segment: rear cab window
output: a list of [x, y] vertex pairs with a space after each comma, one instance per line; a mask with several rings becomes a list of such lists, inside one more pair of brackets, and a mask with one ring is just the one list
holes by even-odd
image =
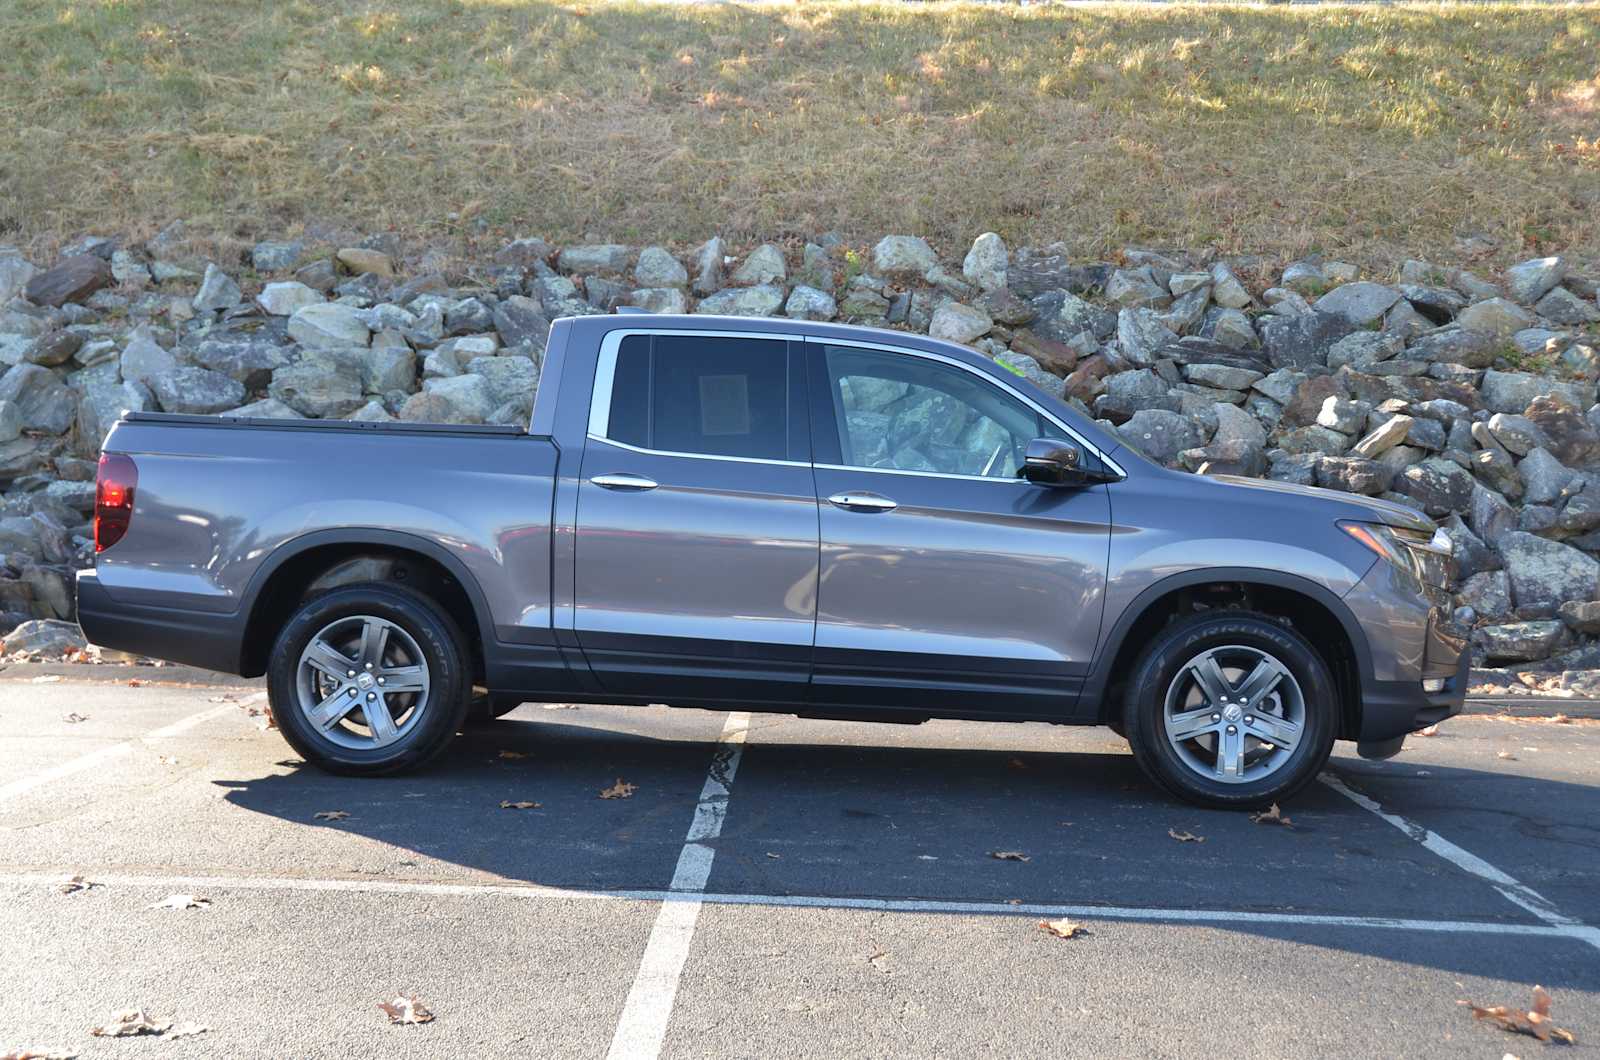
[[617, 348], [600, 438], [655, 452], [765, 460], [795, 460], [804, 417], [793, 415], [793, 407], [804, 392], [794, 381], [798, 363], [791, 365], [790, 344], [780, 339], [661, 334], [637, 334], [624, 336]]

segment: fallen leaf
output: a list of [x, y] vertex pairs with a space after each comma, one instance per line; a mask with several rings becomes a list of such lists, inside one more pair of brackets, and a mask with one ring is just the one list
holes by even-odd
[[1439, 725], [1435, 723], [1417, 731], [1416, 735], [1427, 737], [1437, 736], [1439, 729]]
[[128, 687], [144, 687], [148, 682], [142, 679], [136, 678], [131, 678], [126, 683]]
[[1205, 837], [1199, 836], [1186, 831], [1180, 832], [1173, 829], [1169, 829], [1168, 834], [1171, 838], [1181, 842], [1194, 842], [1201, 843], [1205, 842]]
[[1496, 757], [1499, 759], [1504, 760], [1517, 761], [1516, 756], [1507, 751], [1498, 751]]
[[1572, 720], [1570, 717], [1562, 713], [1557, 713], [1549, 718], [1548, 721], [1553, 724], [1570, 724]]
[[638, 787], [619, 778], [614, 785], [601, 791], [599, 795], [600, 799], [618, 799], [631, 797]]
[[1250, 819], [1253, 823], [1279, 825], [1285, 827], [1292, 827], [1292, 820], [1288, 817], [1282, 815], [1278, 804], [1273, 803], [1267, 811], [1251, 814]]
[[1028, 764], [1019, 757], [1014, 756], [1008, 759], [1007, 766], [1013, 771], [1025, 771], [1029, 769]]
[[323, 811], [314, 814], [314, 819], [334, 821], [347, 819], [350, 815], [347, 811], [339, 810]]
[[166, 1039], [173, 1040], [197, 1035], [209, 1032], [209, 1027], [195, 1023], [187, 1023], [175, 1027], [165, 1035]]
[[993, 851], [989, 853], [993, 859], [1008, 861], [1027, 862], [1031, 860], [1030, 856], [1022, 852], [1016, 851]]
[[1081, 925], [1073, 922], [1069, 919], [1064, 918], [1056, 920], [1038, 920], [1038, 928], [1058, 938], [1067, 939], [1089, 934], [1088, 930]]
[[79, 714], [75, 712], [66, 714], [63, 720], [70, 724], [74, 724], [83, 722], [89, 720], [89, 716]]
[[99, 885], [85, 879], [82, 875], [75, 875], [62, 882], [59, 889], [62, 894], [70, 894], [82, 890], [91, 889]]
[[543, 704], [541, 709], [548, 710], [571, 710], [578, 709], [576, 704]]
[[1571, 1045], [1576, 1045], [1576, 1037], [1571, 1031], [1555, 1026], [1550, 1020], [1551, 997], [1541, 985], [1533, 987], [1531, 1007], [1526, 1011], [1509, 1006], [1483, 1007], [1464, 999], [1457, 1003], [1470, 1008], [1475, 1018], [1491, 1022], [1509, 1032], [1529, 1035], [1543, 1042], [1558, 1041]]
[[522, 752], [507, 750], [503, 750], [498, 753], [499, 759], [513, 760], [526, 758], [527, 754]]
[[40, 684], [47, 683], [54, 683], [62, 681], [62, 675], [43, 675], [31, 678], [30, 683]]
[[147, 1034], [162, 1035], [172, 1027], [172, 1021], [156, 1021], [151, 1019], [142, 1008], [130, 1008], [113, 1014], [107, 1024], [91, 1029], [91, 1035], [105, 1037], [127, 1037]]
[[766, 852], [766, 857], [770, 859], [780, 859], [781, 855], [777, 853], [771, 852]]
[[157, 756], [159, 764], [174, 766], [178, 764], [179, 760], [174, 756], [162, 754]]
[[22, 1049], [0, 1055], [0, 1060], [76, 1060], [77, 1054], [62, 1052], [39, 1051], [28, 1049]]
[[501, 809], [512, 809], [516, 810], [541, 808], [541, 803], [530, 801], [512, 801], [502, 800], [499, 804]]
[[180, 910], [209, 908], [211, 904], [210, 899], [190, 894], [173, 894], [162, 900], [146, 907], [150, 909], [167, 908]]
[[392, 1024], [420, 1024], [432, 1021], [435, 1017], [417, 998], [400, 996], [395, 998], [392, 1002], [379, 1002], [378, 1007], [384, 1011]]

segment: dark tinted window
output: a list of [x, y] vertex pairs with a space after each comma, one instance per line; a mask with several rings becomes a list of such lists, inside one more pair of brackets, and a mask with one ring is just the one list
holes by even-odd
[[629, 336], [620, 345], [614, 379], [607, 437], [653, 450], [785, 460], [788, 440], [787, 347], [782, 341], [678, 336]]

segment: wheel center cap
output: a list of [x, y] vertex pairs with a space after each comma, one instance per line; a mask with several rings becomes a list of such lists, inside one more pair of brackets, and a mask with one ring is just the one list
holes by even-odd
[[1241, 707], [1237, 705], [1231, 704], [1224, 708], [1222, 712], [1225, 719], [1229, 721], [1238, 721], [1242, 716], [1243, 712]]
[[374, 683], [374, 678], [370, 673], [362, 672], [357, 678], [356, 682], [359, 687], [364, 690], [372, 688]]

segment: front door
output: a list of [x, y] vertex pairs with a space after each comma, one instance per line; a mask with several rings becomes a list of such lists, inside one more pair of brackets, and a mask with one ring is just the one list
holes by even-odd
[[818, 568], [818, 517], [810, 463], [802, 345], [771, 338], [660, 333], [608, 337], [599, 363], [578, 496], [575, 550], [575, 635], [597, 679], [608, 692], [662, 700], [803, 702], [810, 670]]
[[1059, 717], [1070, 714], [1098, 638], [1109, 543], [1110, 514], [1107, 485], [1062, 490], [1035, 486], [1015, 476], [1030, 438], [1068, 433], [1022, 395], [958, 360], [811, 340], [809, 350], [821, 544], [813, 702], [934, 713], [1004, 713]]

